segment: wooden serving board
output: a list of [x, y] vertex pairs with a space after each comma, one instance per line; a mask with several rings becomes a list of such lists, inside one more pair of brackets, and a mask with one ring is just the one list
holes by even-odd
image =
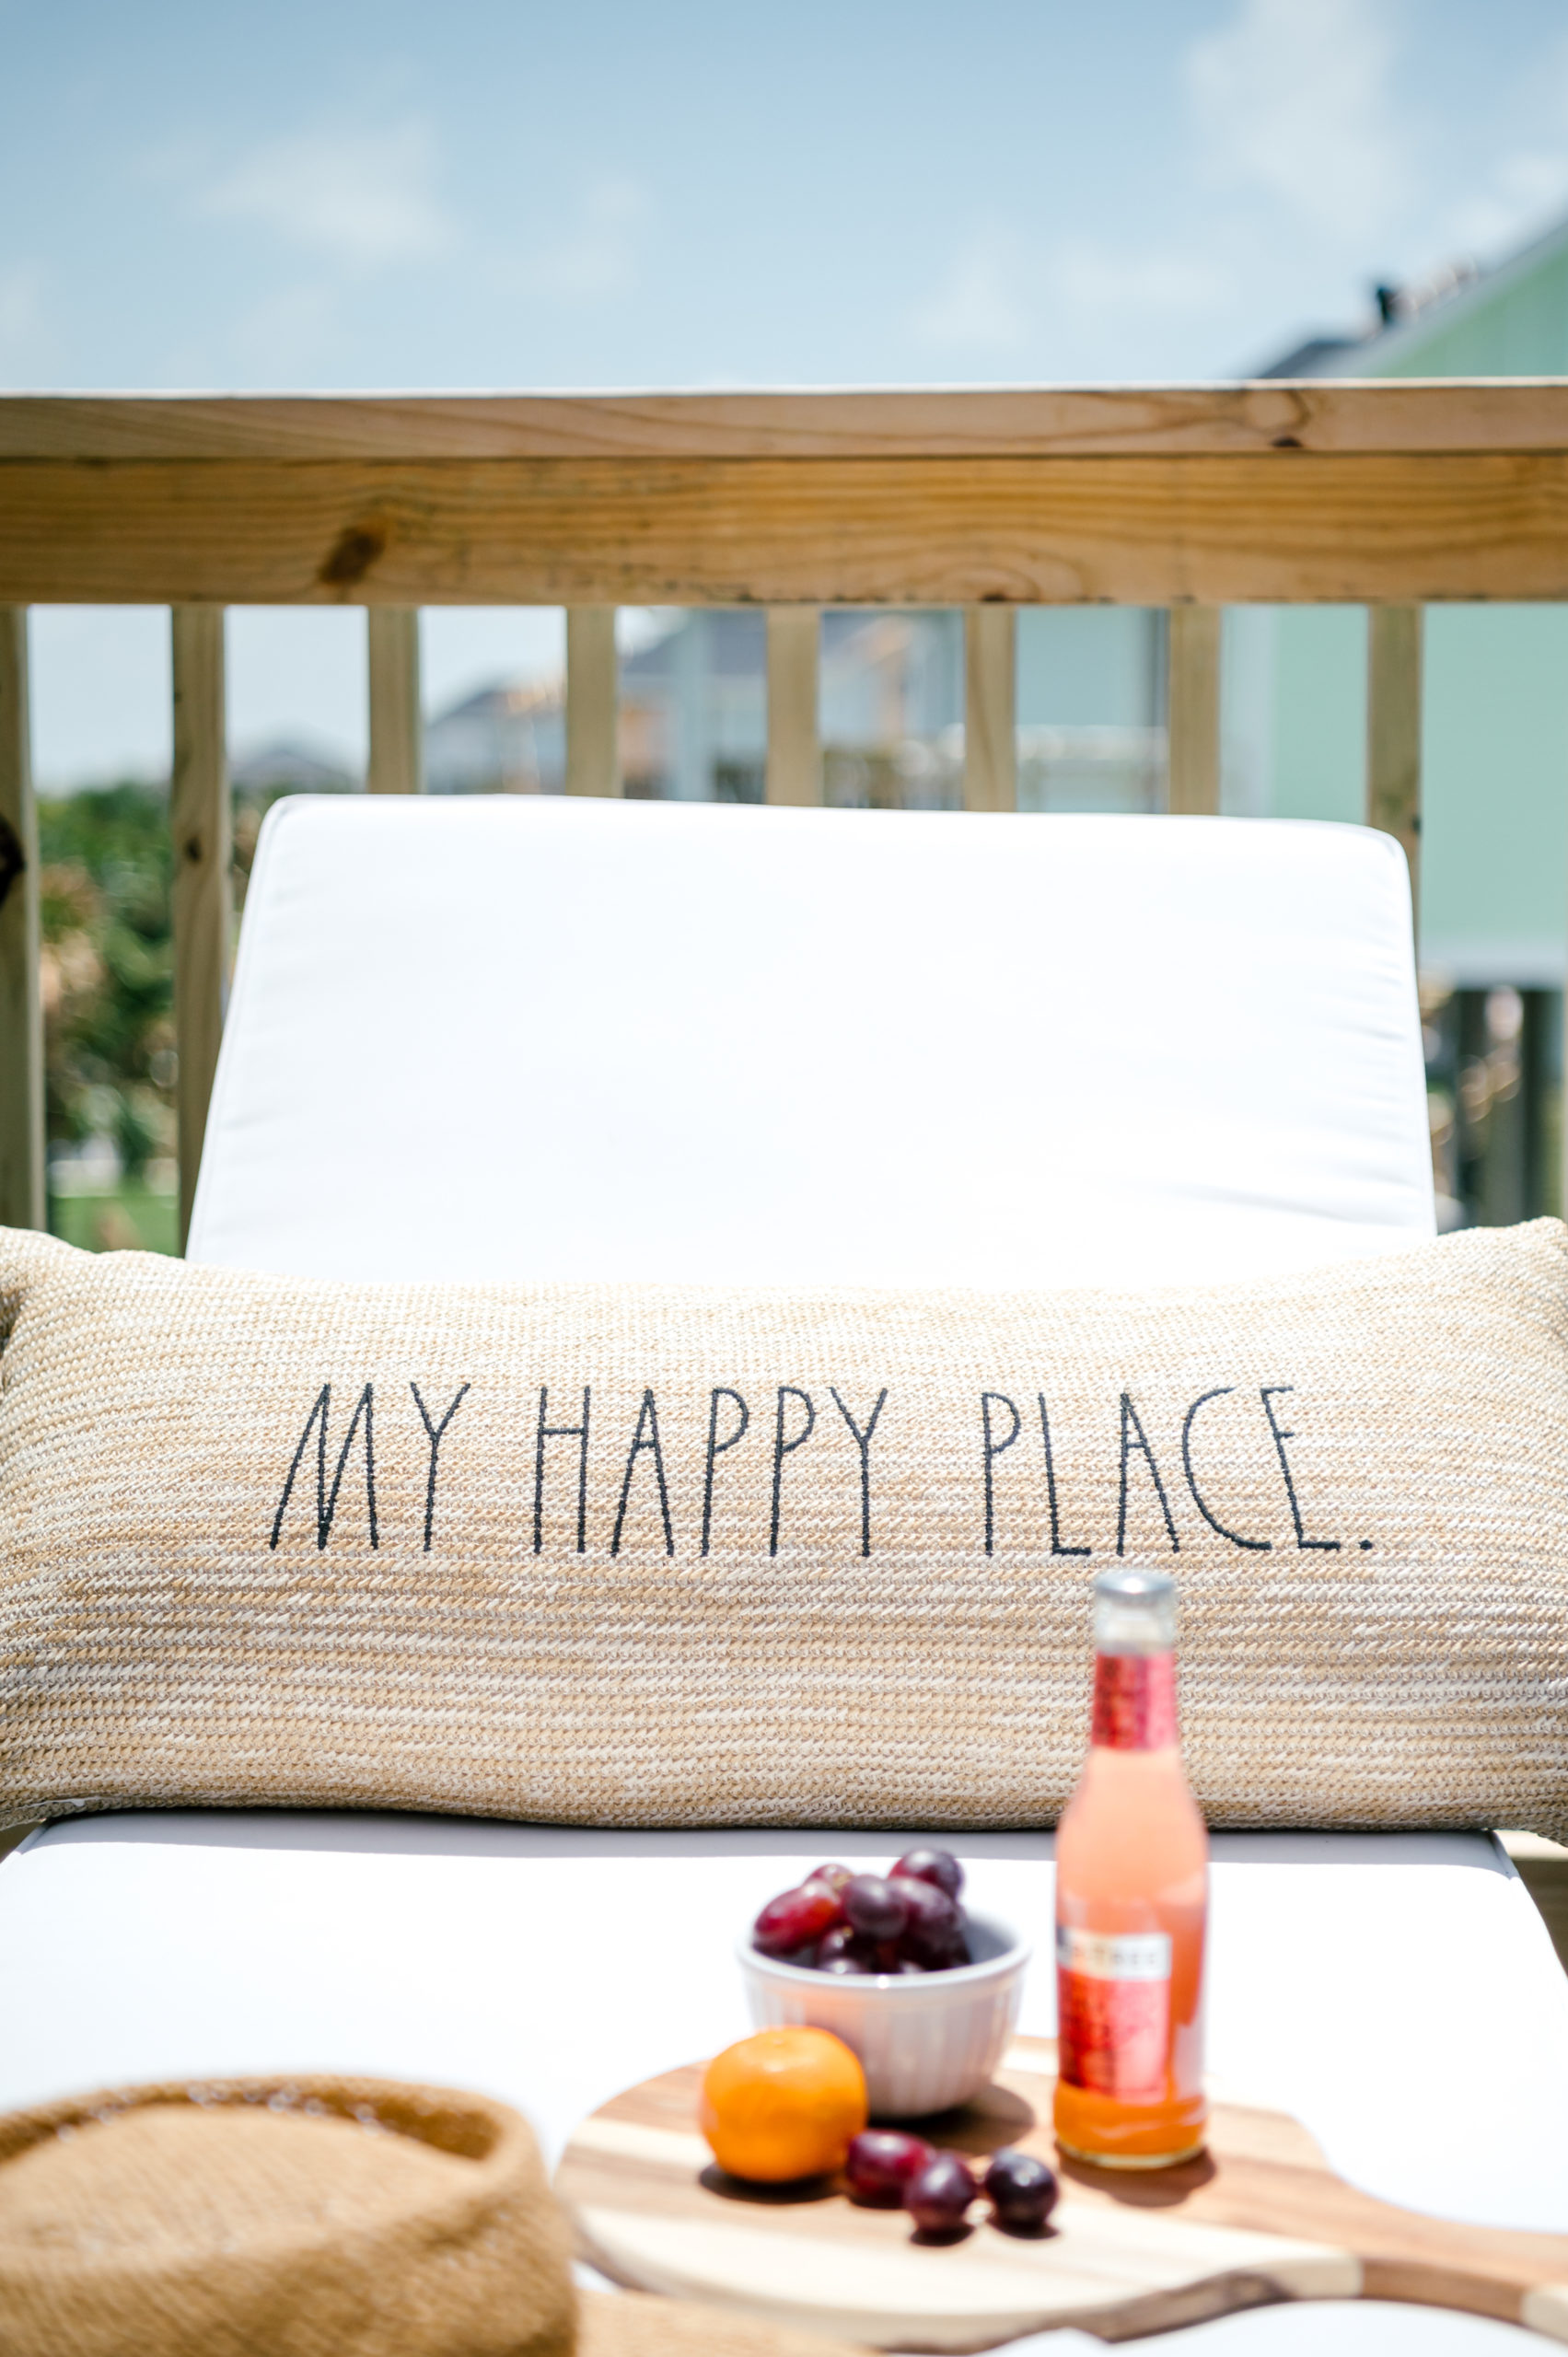
[[703, 2065], [692, 2063], [616, 2096], [579, 2125], [560, 2165], [556, 2188], [575, 2217], [582, 2254], [612, 2279], [633, 2287], [717, 2305], [877, 2348], [940, 2351], [981, 2351], [1028, 2332], [1070, 2324], [1120, 2340], [1271, 2302], [1376, 2297], [1459, 2309], [1524, 2325], [1568, 2343], [1568, 2237], [1470, 2227], [1404, 2211], [1360, 2192], [1331, 2173], [1309, 2133], [1291, 2116], [1233, 2106], [1214, 2107], [1206, 2154], [1170, 2171], [1124, 2175], [1061, 2160], [1051, 2131], [1055, 2042], [1020, 2038], [1009, 2049], [993, 2084], [969, 2106], [926, 2126], [933, 2142], [979, 2156], [1008, 2144], [1037, 2152], [1062, 2171], [1063, 2196], [1050, 2230], [1037, 2238], [1005, 2235], [978, 2203], [970, 2232], [958, 2242], [922, 2244], [903, 2212], [855, 2206], [834, 2180], [780, 2189], [746, 2186], [718, 2171], [694, 2124]]

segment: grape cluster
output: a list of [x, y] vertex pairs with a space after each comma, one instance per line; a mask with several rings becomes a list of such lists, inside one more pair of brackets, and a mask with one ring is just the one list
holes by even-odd
[[921, 1847], [900, 1856], [887, 1876], [854, 1873], [840, 1863], [819, 1865], [802, 1884], [772, 1898], [757, 1916], [751, 1935], [755, 1948], [774, 1959], [835, 1975], [912, 1974], [949, 1969], [970, 1961], [964, 1912], [959, 1902], [964, 1873], [957, 1859], [945, 1851]]
[[966, 2224], [970, 2208], [982, 2193], [991, 2201], [993, 2223], [1006, 2232], [1032, 2235], [1041, 2233], [1057, 2203], [1059, 2189], [1054, 2170], [1035, 2155], [1012, 2148], [994, 2153], [979, 2181], [968, 2159], [956, 2152], [937, 2150], [919, 2137], [900, 2131], [867, 2130], [852, 2140], [844, 2167], [853, 2199], [867, 2206], [904, 2207], [919, 2231], [930, 2236], [953, 2236]]

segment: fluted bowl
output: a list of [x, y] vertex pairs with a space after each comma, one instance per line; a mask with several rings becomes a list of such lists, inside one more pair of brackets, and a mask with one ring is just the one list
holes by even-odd
[[1015, 2028], [1030, 1948], [1011, 1927], [990, 1916], [970, 1912], [966, 1926], [973, 1963], [918, 1976], [825, 1974], [770, 1957], [753, 1947], [749, 1931], [737, 1945], [752, 2021], [758, 2028], [800, 2025], [820, 2027], [838, 2037], [857, 2054], [865, 2074], [871, 2117], [884, 2121], [917, 2118], [962, 2104], [990, 2081]]

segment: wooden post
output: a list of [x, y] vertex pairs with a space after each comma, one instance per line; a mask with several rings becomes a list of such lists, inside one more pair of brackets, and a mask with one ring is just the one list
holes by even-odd
[[0, 607], [0, 1225], [41, 1228], [46, 1225], [43, 1041], [40, 991], [39, 865], [36, 811], [31, 784], [27, 615], [25, 607]]
[[178, 1123], [180, 1247], [187, 1239], [226, 1001], [232, 921], [232, 833], [226, 736], [225, 613], [216, 606], [176, 606], [172, 610], [173, 697], [173, 764], [169, 808], [175, 856], [172, 901], [175, 967], [174, 1001], [178, 1058]]
[[1410, 870], [1413, 918], [1419, 929], [1423, 641], [1423, 609], [1418, 606], [1374, 606], [1368, 610], [1367, 747], [1365, 822], [1394, 836], [1405, 850]]
[[1220, 808], [1220, 676], [1222, 609], [1213, 606], [1181, 605], [1169, 609], [1167, 668], [1167, 809], [1174, 815], [1216, 815]]
[[819, 727], [819, 610], [814, 606], [770, 607], [767, 615], [767, 744], [765, 799], [772, 805], [815, 806], [822, 802], [822, 770]]
[[421, 699], [419, 616], [417, 609], [374, 607], [367, 610], [369, 745], [367, 791], [377, 794], [415, 794], [424, 790], [424, 749]]
[[574, 795], [616, 797], [622, 794], [618, 746], [619, 682], [614, 606], [575, 606], [567, 609], [566, 737], [566, 793]]
[[968, 811], [1014, 811], [1016, 807], [1016, 637], [1015, 611], [1010, 605], [996, 603], [970, 607], [965, 615], [965, 714], [963, 803]]

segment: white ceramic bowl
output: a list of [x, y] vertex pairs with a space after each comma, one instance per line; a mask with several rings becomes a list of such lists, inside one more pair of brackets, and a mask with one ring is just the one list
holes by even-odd
[[758, 2027], [807, 2024], [832, 2032], [857, 2054], [865, 2072], [871, 2117], [881, 2120], [916, 2118], [959, 2105], [987, 2084], [1003, 2054], [1016, 2020], [1030, 1949], [1009, 1927], [985, 1915], [968, 1916], [971, 1965], [919, 1976], [838, 1976], [823, 1974], [768, 1957], [752, 1946], [749, 1931], [737, 1945], [752, 2019]]

